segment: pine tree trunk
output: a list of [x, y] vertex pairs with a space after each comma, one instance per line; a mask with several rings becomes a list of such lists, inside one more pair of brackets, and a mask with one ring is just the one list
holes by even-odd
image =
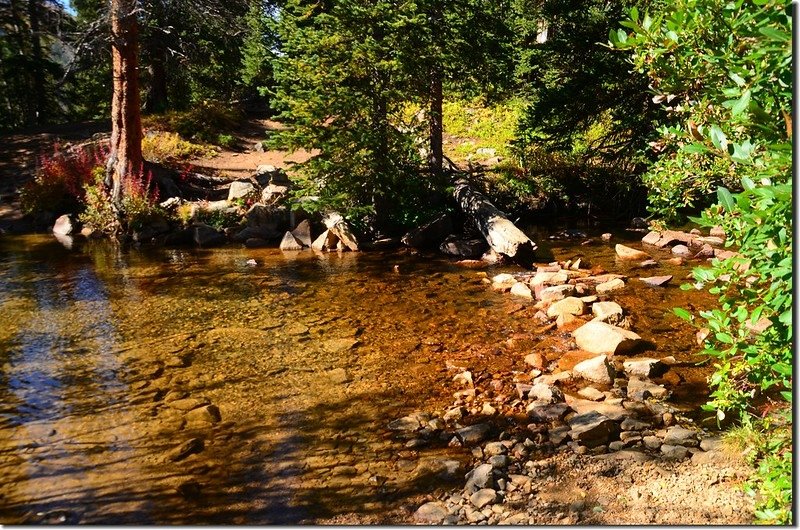
[[137, 51], [138, 29], [135, 11], [137, 0], [111, 0], [112, 58], [113, 69], [112, 124], [111, 149], [107, 169], [106, 186], [111, 188], [111, 197], [114, 204], [119, 207], [122, 197], [122, 185], [125, 178], [140, 171], [143, 163], [141, 145], [142, 136], [138, 82], [138, 62]]
[[[432, 177], [437, 180], [441, 177], [443, 165], [443, 147], [442, 143], [443, 127], [442, 117], [443, 89], [442, 85], [443, 77], [443, 70], [440, 57], [435, 57], [430, 74], [430, 89], [429, 128], [430, 151], [429, 166]], [[440, 55], [442, 50], [441, 36], [443, 29], [443, 19], [441, 1], [433, 0], [430, 18], [435, 52]]]

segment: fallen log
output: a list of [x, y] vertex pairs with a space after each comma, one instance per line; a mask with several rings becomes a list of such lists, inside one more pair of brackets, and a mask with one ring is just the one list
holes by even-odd
[[474, 222], [492, 249], [499, 254], [509, 257], [517, 264], [531, 269], [535, 256], [537, 245], [532, 241], [483, 195], [472, 189], [466, 181], [460, 179], [456, 184], [454, 196], [460, 207], [469, 219]]

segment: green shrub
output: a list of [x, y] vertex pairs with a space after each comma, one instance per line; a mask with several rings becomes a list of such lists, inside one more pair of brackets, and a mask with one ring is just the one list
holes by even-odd
[[162, 114], [147, 116], [143, 118], [143, 128], [148, 129], [159, 130], [177, 133], [184, 138], [199, 142], [214, 144], [219, 141], [220, 136], [237, 127], [244, 119], [241, 111], [235, 107], [223, 102], [213, 101], [202, 101], [194, 104], [186, 111], [172, 111]]
[[183, 139], [178, 133], [155, 131], [151, 131], [146, 134], [142, 140], [142, 151], [144, 159], [153, 162], [172, 162], [207, 156], [212, 156], [217, 154], [216, 150], [211, 146], [194, 143]]
[[85, 187], [85, 194], [84, 209], [79, 215], [80, 222], [91, 227], [99, 232], [109, 234], [115, 232], [119, 224], [111, 202], [110, 196], [103, 183], [105, 176], [105, 168], [101, 166], [97, 166], [94, 170], [94, 184]]

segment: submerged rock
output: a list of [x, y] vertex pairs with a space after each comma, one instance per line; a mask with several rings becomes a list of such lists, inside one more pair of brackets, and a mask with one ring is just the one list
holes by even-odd
[[618, 257], [623, 260], [631, 260], [640, 261], [644, 260], [651, 259], [651, 256], [645, 252], [620, 244], [615, 245], [615, 250]]

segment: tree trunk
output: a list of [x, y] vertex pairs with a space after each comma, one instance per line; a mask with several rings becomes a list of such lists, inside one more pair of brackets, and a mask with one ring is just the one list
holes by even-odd
[[430, 143], [429, 168], [433, 178], [437, 180], [441, 177], [443, 166], [443, 147], [442, 143], [443, 125], [442, 119], [443, 87], [443, 69], [441, 61], [443, 21], [442, 8], [440, 0], [433, 0], [430, 16], [435, 55], [431, 66], [430, 77], [429, 139]]
[[111, 188], [111, 200], [116, 206], [120, 205], [123, 192], [122, 186], [124, 179], [141, 171], [143, 163], [141, 145], [142, 136], [138, 79], [138, 58], [137, 53], [138, 27], [136, 17], [136, 0], [111, 0], [110, 14], [111, 18], [113, 79], [111, 147], [107, 169], [106, 186]]
[[454, 195], [457, 202], [468, 218], [474, 222], [490, 246], [495, 252], [508, 256], [516, 263], [526, 268], [531, 268], [535, 257], [537, 245], [533, 242], [484, 196], [472, 189], [466, 181], [461, 180], [456, 183]]

